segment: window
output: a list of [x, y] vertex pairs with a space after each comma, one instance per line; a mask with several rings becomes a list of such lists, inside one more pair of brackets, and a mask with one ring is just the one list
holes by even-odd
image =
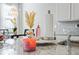
[[5, 29], [9, 29], [10, 32], [16, 25], [17, 24], [15, 24], [10, 20], [14, 20], [14, 18], [16, 23], [18, 13], [17, 6], [13, 4], [9, 5], [11, 4], [2, 4], [1, 7], [1, 28]]

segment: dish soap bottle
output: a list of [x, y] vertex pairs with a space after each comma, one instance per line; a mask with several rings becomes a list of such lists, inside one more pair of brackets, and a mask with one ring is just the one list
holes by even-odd
[[40, 26], [39, 23], [36, 29], [36, 37], [39, 38], [40, 38]]

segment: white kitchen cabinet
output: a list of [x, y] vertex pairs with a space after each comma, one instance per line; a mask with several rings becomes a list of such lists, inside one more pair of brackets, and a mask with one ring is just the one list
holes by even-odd
[[57, 4], [56, 5], [56, 17], [57, 21], [62, 20], [69, 20], [70, 18], [70, 4], [69, 3], [65, 3], [59, 4], [61, 3]]
[[[58, 21], [61, 20], [65, 21], [69, 21], [72, 20], [70, 21], [75, 20], [79, 20], [79, 3], [72, 3], [70, 8], [70, 4], [68, 3], [64, 3], [66, 4], [57, 4], [56, 11], [57, 11], [56, 16], [56, 17]], [[71, 20], [70, 18], [71, 16]]]
[[73, 3], [72, 6], [71, 10], [72, 8], [71, 12], [72, 10], [72, 14], [71, 19], [74, 20], [79, 20], [79, 3]]

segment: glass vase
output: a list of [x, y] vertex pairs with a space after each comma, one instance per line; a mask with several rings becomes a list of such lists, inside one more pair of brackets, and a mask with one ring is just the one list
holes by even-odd
[[36, 49], [36, 39], [33, 34], [34, 34], [32, 29], [29, 29], [27, 33], [28, 37], [23, 39], [23, 50], [29, 52], [37, 50]]

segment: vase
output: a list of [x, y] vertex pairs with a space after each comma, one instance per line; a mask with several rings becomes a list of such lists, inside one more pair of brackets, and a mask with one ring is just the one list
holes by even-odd
[[28, 35], [28, 37], [24, 38], [23, 41], [23, 50], [29, 52], [35, 51], [36, 49], [36, 39], [33, 34], [33, 30], [31, 29], [29, 29], [27, 33]]

